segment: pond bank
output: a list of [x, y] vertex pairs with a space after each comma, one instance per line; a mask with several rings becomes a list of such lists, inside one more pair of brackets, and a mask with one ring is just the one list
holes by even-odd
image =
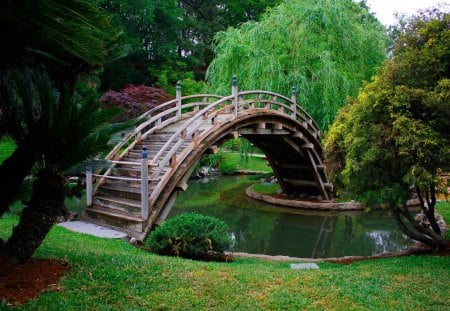
[[249, 186], [245, 192], [247, 196], [255, 200], [261, 201], [266, 203], [284, 206], [293, 208], [313, 210], [326, 210], [345, 211], [360, 210], [364, 210], [363, 204], [355, 202], [349, 202], [339, 203], [331, 201], [324, 201], [305, 199], [300, 199], [281, 194], [271, 195], [262, 194], [257, 192], [252, 189], [253, 186]]

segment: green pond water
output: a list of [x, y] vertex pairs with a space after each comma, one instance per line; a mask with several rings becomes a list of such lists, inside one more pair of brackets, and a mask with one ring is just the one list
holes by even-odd
[[371, 255], [386, 252], [402, 250], [412, 245], [412, 241], [401, 233], [389, 211], [373, 211], [369, 213], [359, 212], [320, 212], [292, 210], [256, 201], [246, 197], [244, 192], [248, 186], [259, 181], [251, 180], [245, 176], [232, 176], [202, 180], [190, 180], [188, 189], [180, 194], [169, 216], [170, 217], [186, 212], [196, 212], [216, 217], [221, 219], [228, 224], [232, 236], [235, 242], [232, 251], [272, 255], [284, 255], [296, 257], [322, 258], [327, 257], [339, 257], [351, 255]]

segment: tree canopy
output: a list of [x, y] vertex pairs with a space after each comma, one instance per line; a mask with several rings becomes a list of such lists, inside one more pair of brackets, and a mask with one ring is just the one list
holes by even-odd
[[[436, 10], [428, 10], [410, 19], [403, 27], [394, 45], [393, 56], [378, 73], [371, 83], [367, 84], [357, 98], [349, 101], [348, 105], [341, 110], [327, 137], [325, 148], [331, 178], [340, 192], [361, 199], [370, 204], [389, 204], [394, 210], [397, 216], [401, 215], [413, 224], [416, 231], [409, 229], [401, 222], [402, 228], [412, 237], [435, 246], [441, 242], [439, 229], [434, 218], [435, 191], [440, 181], [438, 171], [450, 171], [450, 79], [450, 15]], [[432, 230], [420, 229], [404, 206], [411, 186], [414, 186], [422, 207], [432, 226]]]
[[105, 71], [102, 77], [102, 88], [120, 89], [127, 84], [156, 84], [162, 87], [175, 84], [177, 80], [190, 79], [203, 80], [205, 71], [213, 57], [212, 42], [215, 33], [249, 20], [256, 20], [267, 8], [278, 4], [282, 0], [265, 0], [261, 1], [249, 0], [211, 0], [207, 1], [191, 0], [168, 1], [164, 0], [99, 0], [103, 9], [110, 14], [114, 24], [122, 30], [121, 42], [126, 52], [120, 60], [112, 56], [105, 65]]
[[293, 85], [298, 88], [298, 100], [325, 130], [333, 120], [339, 107], [343, 106], [347, 96], [357, 94], [363, 80], [369, 80], [385, 57], [387, 40], [383, 26], [367, 11], [366, 7], [351, 0], [314, 0], [310, 1], [296, 0], [287, 0], [264, 15], [260, 22], [249, 22], [220, 33], [216, 37], [215, 57], [208, 70], [207, 79], [214, 91], [223, 94], [229, 93], [229, 85], [232, 75], [237, 74], [241, 89], [265, 89], [289, 95]]

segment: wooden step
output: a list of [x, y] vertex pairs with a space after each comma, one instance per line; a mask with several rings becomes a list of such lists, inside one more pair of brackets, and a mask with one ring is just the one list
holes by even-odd
[[124, 213], [116, 210], [105, 209], [104, 207], [93, 205], [95, 206], [84, 208], [82, 215], [82, 219], [102, 225], [115, 229], [125, 229], [126, 232], [132, 236], [139, 236], [144, 230], [146, 220], [137, 214]]
[[105, 208], [110, 209], [127, 213], [134, 213], [138, 214], [141, 210], [141, 200], [135, 200], [124, 198], [113, 196], [107, 196], [95, 195], [93, 199], [93, 204]]
[[130, 187], [126, 185], [120, 185], [122, 184], [117, 185], [113, 184], [103, 184], [105, 185], [100, 186], [98, 190], [98, 195], [101, 196], [107, 196], [118, 197], [126, 199], [135, 200], [140, 201], [141, 197], [141, 190], [140, 188]]

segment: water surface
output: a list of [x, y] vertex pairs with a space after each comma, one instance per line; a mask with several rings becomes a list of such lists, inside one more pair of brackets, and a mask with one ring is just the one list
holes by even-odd
[[245, 188], [258, 181], [250, 180], [245, 176], [232, 176], [230, 177], [219, 177], [207, 180], [190, 180], [187, 191], [180, 194], [175, 205], [170, 213], [169, 217], [186, 212], [197, 212], [219, 218], [228, 224], [235, 243], [232, 250], [238, 252], [245, 252], [257, 254], [280, 255], [317, 258], [330, 257], [339, 257], [351, 255], [371, 255], [388, 251], [396, 251], [408, 248], [413, 242], [401, 233], [389, 211], [373, 211], [369, 213], [359, 212], [346, 212], [342, 213], [322, 211], [318, 212], [287, 209], [253, 200], [245, 196]]

